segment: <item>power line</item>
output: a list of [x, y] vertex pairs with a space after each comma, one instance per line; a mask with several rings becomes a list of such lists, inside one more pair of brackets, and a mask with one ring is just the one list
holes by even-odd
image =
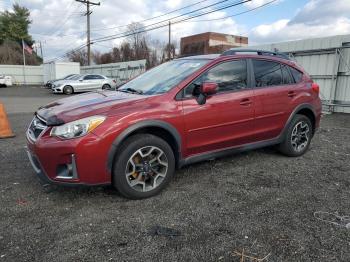
[[[101, 38], [93, 39], [92, 42], [100, 42], [107, 41], [120, 38], [123, 38], [127, 36], [133, 35], [137, 33], [141, 33], [150, 31], [161, 28], [169, 25], [167, 24], [169, 23], [165, 24], [164, 24], [151, 28], [148, 29], [144, 27], [146, 29], [142, 29], [136, 32], [132, 32], [130, 31], [115, 35], [108, 36]], [[170, 23], [174, 24], [181, 23], [181, 22], [208, 14], [226, 9], [232, 7], [237, 6], [253, 0], [246, 0], [244, 1], [236, 2], [226, 6], [222, 7], [209, 11], [199, 14], [184, 18], [185, 19], [175, 21]], [[166, 20], [163, 22], [167, 22], [171, 20]], [[180, 17], [182, 16], [178, 16], [176, 17]], [[205, 9], [207, 8], [202, 8]]]
[[[137, 23], [141, 23], [152, 20], [162, 17], [163, 17], [181, 10], [186, 9], [193, 6], [197, 5], [201, 3], [209, 1], [210, 0], [203, 0], [194, 3], [177, 9], [160, 15], [153, 17], [148, 18], [140, 21], [135, 22]], [[102, 31], [106, 30], [115, 29], [126, 27], [130, 25], [131, 24], [126, 24], [124, 25], [123, 25], [112, 27], [97, 28], [97, 29], [92, 28], [91, 31]]]
[[277, 0], [273, 0], [271, 1], [266, 3], [251, 9], [238, 13], [228, 16], [219, 18], [209, 19], [200, 20], [190, 21], [184, 21], [187, 22], [201, 22], [214, 21], [221, 20], [237, 16], [250, 12], [254, 11], [261, 8], [273, 3], [274, 2], [279, 1]]
[[[158, 29], [169, 25], [167, 23], [166, 25], [162, 25], [155, 27], [138, 31], [136, 32], [126, 32], [123, 34], [116, 36], [117, 37], [114, 36], [108, 39], [97, 40], [93, 40], [89, 43], [91, 44], [108, 41], [111, 40], [125, 37], [136, 34], [137, 33], [141, 33], [150, 31]], [[236, 2], [226, 6], [218, 8], [214, 10], [208, 11], [200, 14], [194, 15], [191, 17], [184, 18], [184, 19], [173, 22], [172, 24], [180, 23], [184, 21], [215, 12], [226, 9], [231, 7], [236, 6], [252, 1], [253, 0], [246, 0], [244, 1]], [[72, 52], [77, 51], [80, 49], [84, 47], [85, 46], [83, 46], [76, 49], [69, 51]], [[62, 56], [60, 57], [64, 57], [67, 53], [67, 52]], [[202, 8], [205, 9], [207, 8]]]
[[[198, 17], [222, 10], [236, 5], [240, 5], [250, 1], [252, 0], [247, 0], [228, 6], [223, 7], [203, 13], [195, 15], [174, 22], [171, 24], [175, 24], [185, 22], [192, 22], [209, 21], [213, 21], [225, 19], [231, 17], [237, 16], [250, 12], [254, 11], [260, 8], [264, 7], [277, 1], [278, 0], [273, 0], [271, 1], [254, 8], [238, 13], [228, 16], [220, 18], [212, 19], [189, 21], [188, 20]], [[147, 29], [141, 30], [137, 32], [124, 32], [124, 34], [117, 37], [114, 37], [110, 39], [106, 39], [93, 42], [90, 44], [95, 44], [106, 47], [108, 47], [100, 44], [98, 43], [124, 37], [135, 34], [135, 33], [139, 33], [151, 31], [157, 29], [168, 26], [167, 24]], [[77, 50], [71, 50], [71, 52], [75, 51]], [[80, 47], [79, 49], [83, 48], [84, 47]], [[62, 56], [63, 58], [66, 54]]]
[[[230, 0], [222, 0], [201, 8], [194, 10], [191, 11], [180, 15], [175, 16], [171, 18], [164, 20], [148, 25], [144, 26], [144, 28], [152, 26], [166, 22], [168, 26], [168, 22], [174, 19], [194, 13], [204, 9], [206, 9], [213, 6], [229, 1]], [[97, 41], [101, 39], [110, 37], [114, 36], [118, 36], [121, 34], [114, 34], [116, 35], [112, 35], [95, 39], [95, 41]], [[235, 2], [232, 6], [232, 4], [227, 7], [230, 7], [237, 4], [237, 2]], [[248, 0], [250, 1], [252, 0]], [[220, 8], [219, 10], [221, 10]], [[157, 28], [159, 28], [158, 26]]]
[[87, 19], [87, 51], [88, 61], [88, 65], [90, 65], [91, 51], [90, 47], [91, 49], [90, 34], [90, 16], [92, 12], [91, 10], [90, 12], [90, 5], [97, 6], [101, 5], [100, 4], [100, 2], [97, 3], [89, 1], [90, 0], [74, 0], [76, 1], [85, 4], [87, 9], [86, 13]]
[[48, 34], [50, 32], [51, 32], [50, 34], [53, 35], [62, 30], [64, 25], [67, 23], [70, 18], [72, 18], [72, 13], [77, 11], [79, 7], [77, 5], [75, 9], [70, 9], [74, 2], [74, 0], [72, 0], [68, 6], [69, 7], [65, 10], [69, 10], [64, 19], [57, 25], [56, 25], [54, 29], [52, 31], [51, 29], [45, 32], [44, 34]]

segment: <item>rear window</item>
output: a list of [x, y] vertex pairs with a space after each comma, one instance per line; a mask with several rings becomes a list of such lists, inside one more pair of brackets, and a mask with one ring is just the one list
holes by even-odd
[[288, 69], [288, 66], [284, 65], [282, 65], [282, 70], [283, 80], [283, 84], [287, 85], [289, 84], [293, 84], [294, 82], [293, 78], [292, 78], [291, 74]]
[[289, 67], [290, 70], [295, 82], [297, 83], [301, 82], [303, 74], [303, 73], [296, 69], [292, 67]]
[[281, 65], [280, 63], [270, 61], [262, 60], [253, 60], [254, 72], [255, 77], [256, 87], [261, 87], [274, 86], [283, 84], [283, 78], [282, 74]]

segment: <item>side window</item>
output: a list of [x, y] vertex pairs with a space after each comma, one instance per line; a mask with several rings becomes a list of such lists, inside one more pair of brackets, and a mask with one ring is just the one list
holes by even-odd
[[218, 84], [218, 92], [226, 92], [240, 90], [247, 88], [247, 66], [245, 60], [238, 60], [236, 61], [224, 62], [210, 69], [204, 73], [198, 78], [188, 86], [186, 88], [184, 94], [185, 97], [190, 97], [198, 95], [199, 88], [203, 82], [214, 82]]
[[283, 84], [287, 85], [289, 84], [293, 84], [294, 82], [294, 81], [288, 69], [288, 66], [284, 65], [281, 66], [283, 79]]
[[292, 67], [289, 67], [289, 68], [294, 79], [296, 83], [299, 83], [301, 81], [303, 74], [299, 71]]
[[104, 79], [102, 76], [98, 75], [94, 75], [94, 79]]
[[84, 78], [84, 80], [89, 80], [94, 79], [92, 75], [86, 75]]
[[281, 66], [279, 63], [270, 61], [262, 60], [253, 60], [254, 72], [256, 85], [257, 87], [274, 86], [283, 84], [283, 80]]

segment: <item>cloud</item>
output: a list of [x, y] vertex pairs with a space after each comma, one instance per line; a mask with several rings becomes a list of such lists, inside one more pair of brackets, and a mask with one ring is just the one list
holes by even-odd
[[[29, 8], [31, 12], [31, 18], [33, 22], [31, 26], [30, 31], [37, 41], [43, 41], [44, 52], [46, 60], [54, 58], [63, 54], [67, 51], [75, 48], [86, 43], [86, 17], [82, 15], [86, 12], [86, 6], [72, 0], [51, 1], [37, 0], [23, 0], [23, 4]], [[91, 24], [91, 38], [92, 40], [109, 35], [117, 35], [127, 31], [127, 27], [120, 27], [135, 21], [141, 21], [150, 17], [153, 17], [190, 4], [186, 1], [172, 0], [163, 1], [159, 0], [155, 0], [150, 4], [140, 0], [118, 1], [117, 5], [114, 0], [102, 0], [100, 6], [96, 6], [92, 7]], [[190, 23], [173, 24], [171, 37], [178, 42], [181, 37], [188, 35], [211, 31], [234, 34], [237, 34], [243, 30], [247, 30], [242, 26], [238, 24], [231, 18], [226, 18], [228, 19], [210, 22]], [[168, 27], [147, 32], [151, 39], [157, 39], [163, 42], [168, 42]], [[97, 43], [92, 46], [93, 50], [105, 51], [110, 48], [121, 43], [124, 39], [117, 39], [106, 42]], [[148, 20], [143, 23], [147, 25], [176, 16], [191, 9], [187, 9], [164, 16], [158, 19]], [[220, 18], [228, 15], [223, 11], [210, 14], [204, 19]], [[209, 4], [204, 2], [203, 4], [197, 4], [193, 9], [196, 9]]]
[[[252, 0], [252, 1], [244, 3], [244, 5], [250, 9], [255, 8], [256, 8], [265, 4], [269, 2], [271, 2], [271, 0]], [[284, 0], [279, 0], [275, 2], [273, 3], [276, 4], [277, 4], [283, 1]]]
[[[211, 31], [248, 36], [251, 44], [275, 42], [350, 33], [350, 0], [310, 0], [291, 18], [278, 20], [271, 23], [263, 23], [252, 28], [238, 22], [239, 19], [228, 18], [221, 20], [194, 22], [186, 22], [179, 24], [173, 24], [171, 38], [179, 43], [180, 37]], [[86, 6], [73, 0], [20, 0], [20, 4], [29, 8], [31, 12], [31, 18], [33, 22], [30, 28], [30, 32], [36, 41], [42, 41], [46, 59], [52, 59], [86, 43]], [[165, 13], [199, 1], [190, 2], [182, 0], [153, 0], [152, 2], [136, 0], [118, 1], [117, 5], [115, 0], [101, 0], [101, 6], [92, 6], [91, 25], [91, 40], [106, 36], [120, 34], [127, 31], [127, 27], [120, 27], [135, 21], [141, 21], [150, 17], [158, 16]], [[185, 12], [205, 6], [211, 2], [197, 3], [193, 8], [182, 10], [160, 18], [144, 21], [145, 26], [161, 20], [165, 20]], [[163, 42], [168, 42], [168, 27], [147, 32], [151, 39], [157, 39]], [[92, 45], [93, 50], [106, 51], [124, 40], [120, 38], [106, 42]], [[196, 20], [214, 19], [229, 16], [230, 9], [212, 13]], [[272, 0], [254, 0], [244, 4], [243, 10], [251, 9], [271, 1]], [[9, 2], [0, 0], [0, 8], [9, 8]], [[252, 16], [253, 19], [260, 19], [264, 22], [264, 16]], [[273, 4], [287, 2], [283, 0], [278, 0]]]
[[344, 17], [349, 16], [350, 10], [350, 1], [340, 0], [331, 0], [333, 1], [325, 0], [312, 0], [306, 4], [297, 14], [290, 22], [289, 24], [299, 24], [301, 23], [309, 25], [318, 25], [327, 23], [331, 23], [335, 18], [340, 17]]
[[284, 41], [320, 37], [343, 34], [350, 34], [350, 20], [349, 16], [350, 10], [350, 1], [338, 0], [328, 1], [330, 0], [311, 0], [303, 8], [302, 7], [292, 19], [282, 19], [269, 24], [262, 24], [251, 29], [249, 35], [250, 39], [250, 43], [254, 44], [279, 42]]

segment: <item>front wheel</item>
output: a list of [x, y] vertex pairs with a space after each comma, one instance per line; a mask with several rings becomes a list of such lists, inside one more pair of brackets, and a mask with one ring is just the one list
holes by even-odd
[[292, 120], [287, 130], [285, 138], [283, 142], [279, 146], [279, 151], [285, 155], [294, 157], [303, 155], [308, 149], [311, 141], [313, 131], [312, 124], [309, 118], [304, 115], [296, 114]]
[[69, 95], [73, 93], [74, 91], [72, 86], [65, 86], [63, 89], [63, 93], [67, 95]]
[[167, 142], [160, 138], [149, 134], [141, 134], [132, 136], [126, 140], [118, 151], [115, 158], [113, 172], [113, 186], [124, 196], [131, 199], [141, 199], [150, 197], [157, 194], [170, 182], [175, 170], [175, 158], [172, 149]]

